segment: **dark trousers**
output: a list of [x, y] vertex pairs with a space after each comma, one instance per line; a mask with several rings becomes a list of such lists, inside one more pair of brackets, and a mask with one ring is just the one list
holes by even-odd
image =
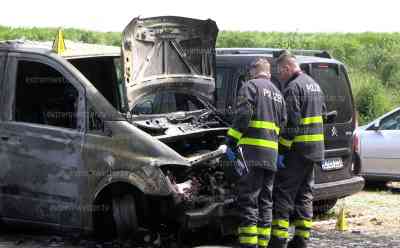
[[312, 225], [313, 209], [312, 205], [313, 201], [314, 169], [314, 162], [309, 160], [298, 154], [290, 151], [286, 156], [284, 162], [285, 168], [279, 170], [276, 175], [273, 194], [274, 205], [273, 210], [274, 219], [272, 225], [272, 239], [278, 239], [285, 242], [288, 237], [289, 219], [292, 220], [295, 227], [295, 236], [299, 237], [306, 240], [310, 237], [310, 230]]
[[249, 173], [238, 181], [238, 211], [240, 216], [239, 240], [242, 247], [266, 247], [270, 238], [272, 218], [272, 194], [275, 172], [266, 169], [261, 167], [253, 166], [249, 166]]

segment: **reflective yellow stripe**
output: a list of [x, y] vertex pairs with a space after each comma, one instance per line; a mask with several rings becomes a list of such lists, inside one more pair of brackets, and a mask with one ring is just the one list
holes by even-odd
[[323, 119], [322, 116], [316, 116], [312, 117], [308, 117], [301, 119], [300, 124], [305, 125], [313, 124], [318, 123], [323, 123]]
[[270, 148], [276, 150], [278, 150], [278, 143], [273, 141], [263, 139], [247, 138], [243, 138], [241, 139], [240, 139], [238, 144], [241, 145], [252, 145], [261, 147]]
[[288, 148], [290, 148], [293, 142], [292, 140], [288, 140], [281, 137], [279, 139], [279, 143], [284, 146]]
[[294, 140], [296, 142], [313, 142], [324, 141], [324, 135], [322, 134], [315, 134], [313, 135], [304, 135], [296, 136]]
[[259, 239], [258, 240], [258, 244], [259, 248], [260, 246], [264, 247], [267, 247], [269, 242], [269, 240]]
[[303, 220], [295, 220], [293, 224], [293, 225], [297, 227], [312, 228], [313, 223], [311, 222], [313, 221]]
[[266, 236], [270, 236], [271, 232], [271, 228], [269, 227], [258, 227], [258, 234], [261, 235]]
[[310, 236], [310, 231], [298, 230], [295, 231], [295, 236], [304, 237], [302, 238], [308, 239], [311, 235]]
[[257, 227], [258, 226], [250, 226], [246, 227], [239, 227], [239, 234], [252, 234], [256, 235], [258, 230]]
[[258, 237], [256, 236], [240, 236], [239, 238], [239, 242], [242, 244], [257, 245], [258, 243]]
[[227, 134], [232, 137], [238, 140], [242, 137], [243, 134], [240, 132], [232, 128], [229, 128], [228, 132]]
[[280, 128], [276, 126], [276, 124], [272, 122], [262, 121], [251, 121], [249, 125], [249, 127], [256, 128], [262, 128], [272, 130], [274, 130], [278, 135], [280, 131]]
[[276, 219], [278, 220], [273, 220], [272, 225], [277, 226], [284, 228], [289, 228], [289, 222], [288, 220], [280, 219]]
[[278, 230], [277, 229], [273, 229], [272, 232], [272, 236], [274, 236], [280, 238], [288, 238], [289, 234], [288, 231]]

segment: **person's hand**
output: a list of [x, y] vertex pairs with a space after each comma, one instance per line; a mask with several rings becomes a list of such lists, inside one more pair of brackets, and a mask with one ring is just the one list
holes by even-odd
[[222, 152], [222, 153], [226, 153], [228, 146], [225, 144], [221, 145], [218, 147], [218, 150]]
[[284, 163], [284, 155], [278, 155], [277, 162], [277, 167], [278, 169], [282, 169], [286, 168], [286, 165]]
[[220, 151], [223, 153], [225, 153], [229, 161], [234, 161], [236, 158], [236, 154], [234, 150], [232, 148], [225, 144], [221, 145], [220, 145], [218, 149]]

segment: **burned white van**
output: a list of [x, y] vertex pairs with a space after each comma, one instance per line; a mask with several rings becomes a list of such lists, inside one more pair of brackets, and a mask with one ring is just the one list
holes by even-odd
[[105, 230], [107, 234], [129, 235], [140, 227], [156, 227], [162, 224], [175, 223], [181, 227], [190, 228], [208, 224], [218, 216], [224, 216], [224, 207], [231, 203], [233, 193], [218, 163], [222, 153], [218, 148], [224, 138], [227, 128], [212, 105], [215, 81], [215, 45], [218, 29], [214, 21], [174, 17], [136, 18], [124, 29], [122, 48], [94, 45], [66, 42], [66, 51], [58, 53], [53, 50], [51, 42], [11, 41], [0, 42], [0, 177], [1, 187], [0, 212], [1, 220], [6, 223], [19, 223], [61, 229], [75, 229], [86, 232]]

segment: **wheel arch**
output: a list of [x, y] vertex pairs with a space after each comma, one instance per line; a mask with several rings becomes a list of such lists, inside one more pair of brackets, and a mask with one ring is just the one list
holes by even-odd
[[[145, 224], [149, 215], [149, 198], [170, 196], [172, 193], [170, 185], [160, 170], [155, 168], [150, 168], [148, 174], [137, 171], [124, 170], [120, 171], [115, 171], [98, 182], [90, 202], [93, 206], [94, 210], [91, 216], [91, 226], [95, 233], [103, 226], [113, 226], [112, 213], [112, 207], [111, 202], [114, 197], [118, 197], [128, 193], [133, 195], [135, 201], [139, 224]], [[103, 222], [102, 218], [101, 214], [105, 214]], [[106, 231], [106, 236], [110, 231]], [[95, 211], [99, 209], [102, 211]]]
[[103, 186], [100, 190], [96, 192], [95, 196], [92, 202], [94, 210], [92, 214], [92, 227], [95, 234], [102, 235], [99, 237], [104, 237], [104, 235], [112, 237], [117, 236], [115, 223], [113, 217], [112, 201], [114, 197], [120, 197], [126, 194], [131, 194], [135, 200], [137, 215], [141, 223], [144, 221], [141, 217], [147, 216], [145, 212], [146, 206], [146, 197], [143, 191], [142, 191], [135, 185], [127, 181], [120, 180], [118, 181], [114, 181], [110, 183]]

